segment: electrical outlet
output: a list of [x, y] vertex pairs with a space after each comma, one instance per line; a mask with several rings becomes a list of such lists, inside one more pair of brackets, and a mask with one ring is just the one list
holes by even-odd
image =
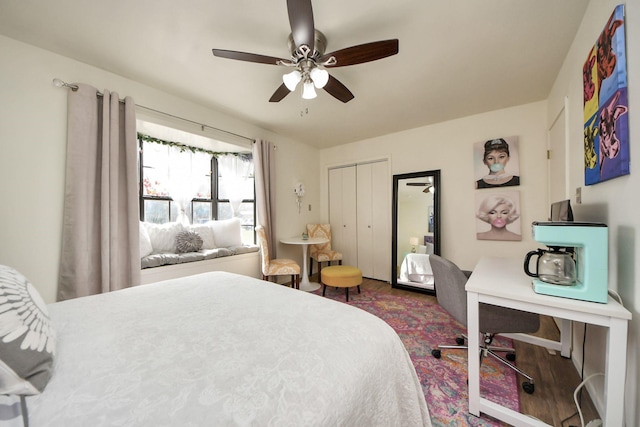
[[581, 196], [581, 187], [577, 187], [576, 190], [576, 204], [580, 204], [582, 203]]

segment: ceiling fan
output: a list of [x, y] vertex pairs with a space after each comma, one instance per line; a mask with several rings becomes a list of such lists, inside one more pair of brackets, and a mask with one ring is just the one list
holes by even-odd
[[219, 49], [213, 49], [213, 54], [218, 57], [251, 62], [283, 66], [294, 69], [283, 76], [283, 82], [270, 98], [268, 102], [279, 102], [294, 90], [301, 81], [303, 85], [302, 97], [306, 99], [316, 98], [315, 88], [322, 88], [335, 98], [345, 103], [354, 98], [353, 94], [338, 80], [327, 72], [326, 68], [354, 65], [377, 60], [397, 54], [399, 44], [398, 39], [394, 39], [372, 42], [346, 48], [325, 54], [327, 42], [326, 37], [319, 31], [315, 29], [311, 0], [287, 0], [287, 7], [291, 31], [288, 42], [291, 55], [290, 59], [284, 59], [257, 54]]

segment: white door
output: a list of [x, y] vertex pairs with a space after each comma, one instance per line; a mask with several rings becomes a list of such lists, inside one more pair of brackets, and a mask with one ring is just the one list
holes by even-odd
[[372, 164], [357, 165], [357, 218], [358, 222], [357, 226], [358, 266], [364, 277], [374, 278], [374, 269], [373, 248], [374, 243], [373, 230], [372, 201], [373, 197], [372, 190]]
[[357, 237], [358, 243], [358, 267], [364, 272], [362, 276], [390, 282], [390, 251], [391, 247], [390, 230], [390, 180], [387, 161], [357, 165], [357, 205], [358, 233]]
[[374, 278], [380, 280], [390, 282], [391, 278], [391, 215], [390, 217], [391, 203], [390, 178], [388, 167], [388, 161], [372, 163], [372, 186], [372, 209], [373, 241], [372, 248], [373, 254]]
[[339, 168], [329, 170], [329, 221], [331, 225], [332, 233], [332, 249], [343, 253], [343, 264], [348, 265], [357, 265], [357, 249], [356, 210], [356, 175], [355, 166]]

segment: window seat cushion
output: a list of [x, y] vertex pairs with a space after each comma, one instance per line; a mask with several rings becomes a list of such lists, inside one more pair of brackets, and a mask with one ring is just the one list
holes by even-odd
[[257, 252], [260, 248], [256, 245], [239, 245], [226, 248], [204, 249], [197, 252], [177, 253], [161, 253], [148, 255], [141, 258], [141, 269], [177, 264], [199, 261], [254, 252]]

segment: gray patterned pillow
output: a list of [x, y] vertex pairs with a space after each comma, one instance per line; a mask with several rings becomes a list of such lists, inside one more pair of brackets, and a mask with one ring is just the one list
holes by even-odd
[[46, 305], [33, 285], [21, 274], [11, 267], [0, 265], [0, 394], [33, 395], [43, 391], [51, 376], [56, 342], [56, 338]]
[[203, 239], [196, 233], [192, 231], [181, 231], [176, 236], [176, 247], [178, 253], [197, 252], [202, 248], [203, 243]]

